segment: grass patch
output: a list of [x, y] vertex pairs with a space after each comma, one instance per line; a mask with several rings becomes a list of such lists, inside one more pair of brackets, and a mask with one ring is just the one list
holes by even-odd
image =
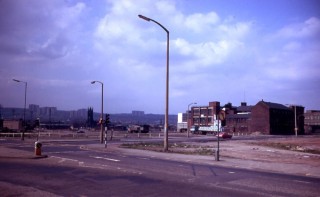
[[275, 148], [285, 150], [289, 150], [293, 151], [309, 153], [314, 154], [320, 154], [320, 150], [315, 149], [311, 149], [304, 147], [303, 146], [291, 143], [287, 143], [273, 142], [252, 142], [254, 143], [249, 143], [255, 145], [260, 145]]
[[[180, 143], [169, 143], [168, 150], [169, 153], [176, 153], [194, 155], [212, 155], [215, 153], [215, 149], [213, 147], [209, 146], [204, 146], [188, 144]], [[161, 152], [165, 152], [163, 147], [163, 143], [155, 143], [142, 142], [138, 143], [126, 143], [119, 146], [122, 148], [128, 148], [135, 149], [152, 151]]]

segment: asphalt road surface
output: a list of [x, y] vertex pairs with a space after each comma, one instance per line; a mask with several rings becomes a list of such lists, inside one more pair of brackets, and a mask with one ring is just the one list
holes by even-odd
[[[87, 142], [45, 142], [45, 150], [49, 157], [45, 159], [0, 158], [0, 182], [8, 183], [7, 187], [1, 186], [1, 196], [28, 196], [24, 188], [32, 188], [33, 190], [29, 196], [48, 196], [52, 195], [65, 196], [319, 196], [320, 179], [288, 175], [215, 166], [214, 164], [196, 164], [189, 161], [174, 161], [167, 158], [158, 158], [148, 155], [135, 156], [119, 152], [109, 152], [81, 149], [79, 145]], [[28, 150], [33, 148], [25, 144], [15, 145], [9, 145], [18, 149]]]

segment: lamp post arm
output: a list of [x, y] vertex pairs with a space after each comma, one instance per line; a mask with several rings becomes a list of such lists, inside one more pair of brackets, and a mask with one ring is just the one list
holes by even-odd
[[149, 20], [157, 24], [167, 32], [168, 35], [169, 33], [169, 32], [163, 25], [156, 21], [152, 19]]

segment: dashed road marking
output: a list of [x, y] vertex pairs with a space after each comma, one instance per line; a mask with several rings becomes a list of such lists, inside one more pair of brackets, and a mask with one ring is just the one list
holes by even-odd
[[101, 159], [110, 161], [119, 162], [120, 160], [109, 158], [102, 157], [96, 156], [89, 156], [92, 158]]
[[298, 180], [292, 180], [295, 182], [301, 183], [310, 184], [312, 182]]
[[146, 160], [150, 160], [150, 158], [140, 157], [136, 157], [139, 159]]

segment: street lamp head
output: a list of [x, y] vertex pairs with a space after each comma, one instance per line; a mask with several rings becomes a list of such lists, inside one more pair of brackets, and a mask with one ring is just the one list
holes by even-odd
[[19, 80], [13, 79], [13, 81], [18, 82], [22, 82]]
[[142, 15], [138, 15], [138, 17], [147, 21], [150, 21], [151, 19], [147, 17]]
[[91, 84], [93, 84], [97, 81], [92, 81]]

